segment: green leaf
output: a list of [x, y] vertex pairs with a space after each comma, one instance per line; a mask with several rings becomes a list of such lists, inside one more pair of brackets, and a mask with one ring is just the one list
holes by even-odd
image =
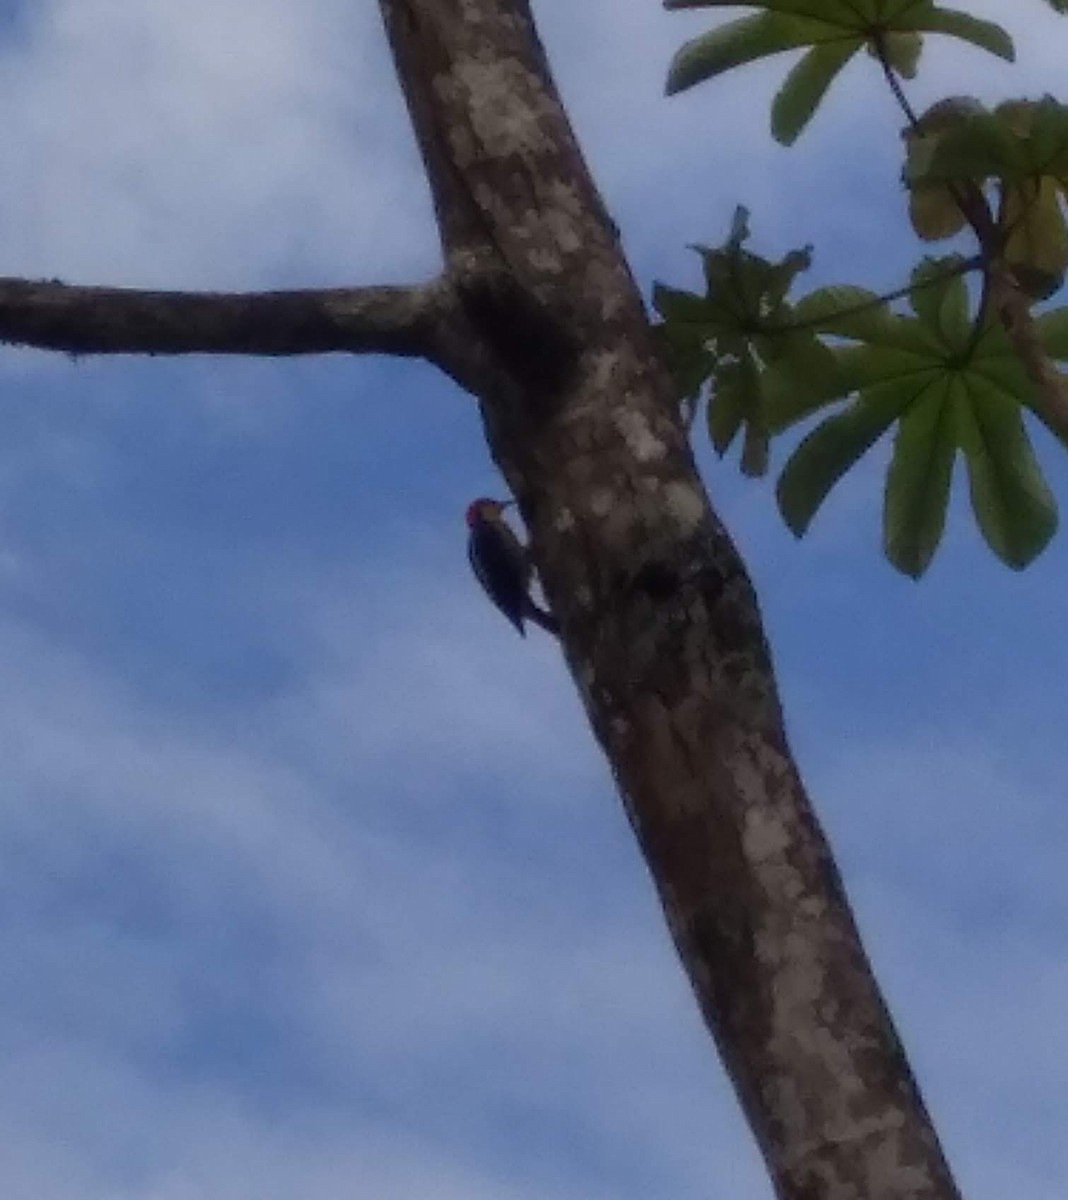
[[[914, 20], [912, 10], [903, 18], [901, 27], [923, 32], [936, 32], [946, 34], [974, 45], [1008, 61], [1014, 61], [1015, 51], [1011, 37], [1002, 27], [993, 22], [983, 20], [959, 11], [931, 7], [930, 11], [921, 7], [918, 15]], [[891, 26], [897, 26], [897, 21], [891, 21]]]
[[1010, 567], [1021, 570], [1042, 551], [1057, 529], [1057, 507], [1035, 458], [1018, 405], [1001, 396], [971, 388], [970, 404], [961, 407], [959, 435], [967, 463], [972, 507], [984, 539], [997, 556]]
[[965, 226], [966, 220], [949, 187], [943, 184], [916, 184], [911, 187], [909, 199], [909, 219], [918, 237], [925, 241], [938, 241], [957, 235]]
[[848, 393], [848, 385], [841, 379], [837, 353], [818, 338], [812, 331], [802, 330], [775, 339], [773, 352], [764, 348], [765, 339], [758, 337], [754, 340], [758, 351], [769, 365], [762, 376], [762, 410], [769, 429], [777, 432], [833, 400]]
[[939, 342], [917, 322], [892, 313], [876, 294], [865, 289], [849, 286], [833, 286], [816, 290], [800, 300], [793, 311], [795, 321], [823, 332], [892, 349], [898, 349], [926, 356], [938, 351]]
[[891, 32], [883, 35], [880, 46], [869, 43], [869, 52], [878, 58], [878, 50], [881, 49], [891, 67], [904, 78], [911, 79], [916, 75], [922, 47], [922, 37], [915, 32], [899, 33]]
[[1022, 360], [1009, 342], [1001, 326], [992, 322], [982, 337], [976, 354], [968, 365], [967, 380], [970, 386], [976, 385], [983, 389], [988, 388], [995, 394], [1017, 406], [1032, 407], [1035, 387]]
[[777, 485], [776, 492], [779, 508], [788, 527], [798, 538], [805, 533], [813, 517], [831, 489], [845, 473], [886, 431], [909, 402], [913, 392], [894, 381], [875, 388], [840, 412], [822, 422], [803, 439], [786, 464]]
[[859, 48], [854, 38], [835, 43], [827, 43], [811, 48], [792, 69], [774, 99], [771, 112], [771, 131], [776, 140], [785, 145], [792, 144], [806, 125], [834, 79]]
[[746, 427], [740, 463], [742, 474], [749, 478], [762, 477], [768, 470], [770, 440], [767, 433], [759, 425], [749, 422]]
[[1043, 313], [1036, 318], [1037, 329], [1045, 350], [1053, 359], [1068, 360], [1068, 308], [1063, 307]]
[[810, 44], [835, 39], [840, 31], [825, 22], [785, 15], [769, 11], [746, 17], [737, 18], [685, 43], [675, 56], [669, 68], [666, 89], [668, 95], [675, 94], [742, 64]]
[[1022, 143], [1024, 151], [1024, 171], [1034, 174], [1064, 175], [1068, 170], [1068, 108], [1049, 95], [1038, 101], [1005, 101], [997, 106], [995, 114], [1006, 122]]
[[[943, 362], [929, 348], [923, 353], [886, 346], [864, 344], [834, 350], [834, 372], [806, 379], [791, 379], [774, 367], [765, 374], [764, 399], [766, 419], [772, 432], [780, 432], [829, 403], [855, 392], [865, 395], [883, 386], [902, 387], [911, 394], [926, 385], [930, 379], [945, 370]], [[917, 321], [907, 323], [917, 327]]]
[[733, 442], [744, 421], [758, 409], [760, 397], [756, 368], [751, 355], [747, 352], [738, 359], [721, 363], [715, 374], [708, 405], [707, 418], [710, 439], [718, 455], [722, 457]]
[[993, 113], [985, 112], [970, 96], [941, 102], [919, 118], [920, 133], [909, 134], [905, 180], [911, 186], [940, 183], [982, 183], [994, 177], [1012, 185], [1048, 176], [1063, 181], [1068, 175], [1068, 108], [1049, 97], [1040, 101], [1018, 100], [1002, 102]]
[[951, 272], [959, 269], [963, 261], [959, 256], [950, 256], [939, 259], [925, 257], [913, 272], [909, 301], [913, 310], [940, 347], [953, 355], [966, 347], [972, 335], [972, 323], [969, 315], [967, 293], [962, 276]]
[[1023, 165], [1022, 140], [1004, 119], [994, 114], [983, 112], [962, 116], [953, 124], [936, 132], [917, 135], [909, 140], [905, 178], [909, 184], [954, 183], [981, 183], [990, 177], [1018, 176]]
[[1004, 188], [1003, 221], [1010, 233], [1004, 249], [1004, 255], [1024, 291], [1035, 300], [1047, 299], [1061, 288], [1068, 265], [1068, 232], [1058, 198], [1058, 184], [1049, 175]]
[[706, 349], [676, 345], [666, 334], [666, 325], [654, 326], [654, 332], [660, 345], [660, 349], [675, 382], [677, 399], [682, 400], [696, 401], [703, 386], [713, 372], [716, 364], [716, 357]]
[[859, 340], [869, 340], [872, 332], [881, 331], [890, 317], [886, 304], [877, 294], [867, 289], [850, 285], [833, 285], [815, 290], [804, 297], [794, 307], [794, 317], [797, 322]]
[[961, 385], [950, 376], [941, 375], [912, 401], [900, 422], [886, 482], [884, 513], [884, 551], [893, 565], [913, 578], [918, 578], [926, 570], [942, 536], [956, 449], [954, 402]]
[[676, 324], [694, 325], [704, 327], [715, 312], [706, 298], [684, 290], [676, 289], [660, 283], [654, 283], [652, 294], [653, 305], [661, 317], [666, 321]]
[[765, 397], [767, 370], [773, 363], [807, 381], [821, 379], [835, 371], [835, 355], [811, 330], [792, 329], [786, 295], [798, 273], [811, 265], [811, 246], [790, 252], [776, 263], [745, 249], [749, 234], [747, 210], [736, 209], [726, 239], [720, 247], [693, 246], [702, 259], [706, 288], [704, 296], [659, 284], [654, 287], [653, 302], [665, 321], [654, 329], [682, 399], [697, 397], [706, 378], [711, 380], [707, 418], [710, 437], [717, 452], [722, 456], [744, 429], [741, 469], [748, 474], [763, 473], [767, 468], [770, 430]]
[[780, 306], [798, 274], [810, 268], [812, 260], [812, 245], [800, 249], [788, 252], [779, 263], [769, 263], [762, 284], [761, 306], [766, 309]]
[[811, 246], [790, 252], [778, 264], [742, 248], [741, 242], [747, 234], [737, 213], [730, 237], [722, 247], [714, 248], [699, 245], [693, 247], [702, 257], [708, 301], [720, 316], [736, 327], [748, 333], [772, 320], [797, 274], [811, 266]]
[[909, 349], [865, 344], [841, 351], [838, 364], [841, 379], [853, 390], [862, 391], [888, 383], [906, 384], [917, 390], [926, 385], [930, 374], [945, 371], [945, 362], [929, 352], [922, 354]]
[[837, 373], [837, 354], [832, 351], [835, 361], [835, 372], [821, 380], [802, 380], [776, 363], [765, 372], [763, 381], [764, 415], [769, 431], [776, 434], [803, 420], [815, 412], [848, 396], [854, 389]]
[[831, 378], [837, 374], [834, 351], [810, 329], [793, 329], [788, 309], [784, 314], [784, 327], [769, 334], [754, 334], [753, 343], [762, 361], [769, 367], [814, 383]]
[[[1012, 41], [1000, 26], [963, 13], [938, 7], [930, 0], [751, 0], [747, 6], [761, 11], [728, 21], [684, 44], [670, 64], [666, 85], [667, 94], [675, 94], [746, 63], [791, 50], [808, 48], [809, 52], [792, 70], [775, 98], [772, 114], [772, 134], [785, 145], [794, 142], [833, 81], [850, 57], [864, 47], [896, 74], [911, 78], [916, 72], [925, 32], [945, 33], [1006, 58], [1013, 58]], [[666, 0], [668, 9], [728, 7], [717, 0]]]

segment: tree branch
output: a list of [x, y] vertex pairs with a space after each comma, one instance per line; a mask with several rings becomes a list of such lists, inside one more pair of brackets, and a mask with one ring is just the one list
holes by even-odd
[[1047, 353], [1038, 334], [1029, 299], [1021, 290], [1007, 265], [996, 259], [988, 268], [987, 274], [990, 299], [1035, 389], [1029, 404], [1030, 409], [1064, 445], [1068, 447], [1068, 381]]
[[295, 355], [331, 352], [373, 353], [441, 359], [440, 331], [453, 306], [450, 287], [438, 281], [422, 286], [315, 289], [242, 293], [159, 291], [67, 285], [61, 282], [0, 278], [0, 342], [76, 354], [224, 354]]

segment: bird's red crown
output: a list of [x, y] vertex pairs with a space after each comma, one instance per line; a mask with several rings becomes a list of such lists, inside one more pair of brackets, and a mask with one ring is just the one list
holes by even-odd
[[487, 497], [480, 497], [470, 503], [465, 511], [466, 524], [472, 528], [478, 521], [499, 516], [500, 512], [510, 502], [503, 502]]

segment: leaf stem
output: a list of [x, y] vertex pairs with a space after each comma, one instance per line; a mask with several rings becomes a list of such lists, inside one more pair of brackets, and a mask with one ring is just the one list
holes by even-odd
[[767, 327], [764, 332], [789, 332], [817, 327], [830, 318], [849, 317], [873, 310], [895, 300], [904, 298], [917, 291], [934, 286], [947, 280], [985, 267], [985, 256], [977, 255], [970, 258], [960, 260], [951, 266], [932, 274], [916, 284], [909, 284], [851, 306], [843, 308], [833, 313], [798, 321], [792, 321], [778, 327]]
[[919, 119], [911, 105], [901, 85], [899, 78], [890, 61], [886, 50], [884, 33], [880, 30], [876, 30], [873, 35], [873, 43], [885, 78], [891, 91], [914, 133], [919, 134], [921, 130]]
[[[993, 258], [1000, 248], [1000, 237], [998, 227], [991, 215], [986, 201], [980, 189], [972, 184], [963, 188], [950, 182], [947, 186], [954, 201], [975, 234], [980, 246], [988, 257]], [[876, 30], [873, 35], [873, 44], [885, 78], [914, 135], [922, 136], [923, 128], [919, 118], [908, 99], [886, 51], [885, 36], [881, 30]]]

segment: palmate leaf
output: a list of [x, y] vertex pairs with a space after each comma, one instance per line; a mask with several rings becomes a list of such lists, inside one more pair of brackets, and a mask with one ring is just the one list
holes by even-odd
[[793, 377], [774, 366], [764, 376], [765, 419], [771, 432], [779, 433], [825, 407], [854, 393], [864, 395], [870, 388], [890, 383], [911, 387], [917, 381], [922, 382], [937, 361], [930, 353], [920, 354], [908, 350], [866, 344], [853, 347], [837, 347], [831, 350], [832, 369], [815, 378]]
[[656, 283], [653, 288], [653, 302], [659, 314], [676, 330], [682, 330], [689, 327], [703, 336], [703, 332], [710, 322], [714, 321], [716, 310], [707, 298], [662, 284]]
[[809, 411], [849, 392], [851, 388], [847, 377], [843, 376], [839, 354], [820, 339], [812, 329], [776, 332], [775, 337], [755, 336], [754, 343], [761, 360], [768, 365], [762, 376], [762, 396], [764, 420], [770, 430], [776, 433], [799, 418], [784, 418], [799, 402]]
[[767, 318], [768, 314], [780, 306], [798, 274], [811, 266], [811, 246], [789, 252], [777, 263], [747, 250], [744, 245], [749, 236], [747, 210], [740, 206], [735, 212], [728, 237], [722, 246], [713, 248], [701, 245], [691, 247], [701, 256], [706, 288], [706, 303], [754, 328]]
[[707, 424], [715, 451], [722, 457], [742, 433], [741, 469], [747, 475], [763, 474], [767, 468], [770, 429], [765, 400], [765, 380], [772, 364], [786, 372], [817, 381], [834, 370], [834, 356], [813, 331], [791, 329], [791, 307], [784, 299], [798, 273], [810, 265], [810, 248], [792, 251], [775, 263], [745, 249], [749, 234], [745, 209], [736, 211], [727, 239], [720, 247], [693, 246], [701, 257], [706, 286], [704, 296], [659, 284], [653, 288], [653, 303], [664, 321], [655, 328], [676, 381], [679, 400], [692, 400], [708, 385]]
[[[746, 250], [746, 215], [740, 210], [722, 247], [699, 247], [707, 286], [703, 296], [658, 285], [653, 298], [665, 321], [657, 330], [688, 367], [709, 382], [708, 431], [719, 456], [742, 439], [741, 469], [752, 476], [766, 472], [770, 438], [829, 405], [842, 406], [808, 432], [788, 459], [775, 489], [780, 510], [791, 531], [801, 537], [838, 480], [885, 434], [897, 425], [884, 496], [883, 539], [886, 556], [896, 568], [917, 579], [929, 566], [943, 533], [954, 465], [959, 454], [966, 459], [975, 518], [988, 545], [1010, 567], [1021, 568], [1045, 547], [1058, 524], [1055, 505], [1030, 447], [1021, 409], [1036, 405], [1035, 387], [1000, 322], [989, 314], [972, 317], [963, 275], [974, 264], [956, 256], [923, 259], [913, 271], [907, 297], [912, 316], [893, 310], [883, 298], [857, 287], [823, 287], [792, 304], [785, 299], [790, 284], [808, 261], [808, 251], [797, 251], [775, 264]], [[1037, 317], [1038, 334], [1051, 356], [1068, 359], [1068, 308]]]
[[837, 40], [841, 32], [828, 22], [768, 11], [753, 16], [738, 18], [686, 43], [676, 55], [669, 68], [666, 89], [668, 96], [680, 92], [743, 64], [789, 50]]
[[795, 306], [795, 320], [819, 331], [877, 346], [925, 355], [937, 347], [937, 340], [919, 323], [893, 313], [885, 302], [872, 291], [855, 286], [833, 286], [819, 289], [802, 298]]
[[[1057, 527], [1056, 507], [1033, 454], [1021, 410], [1033, 402], [1033, 385], [999, 322], [989, 317], [979, 329], [970, 317], [958, 259], [926, 259], [914, 270], [909, 298], [915, 317], [898, 316], [861, 288], [824, 288], [797, 303], [794, 315], [858, 344], [835, 350], [835, 375], [820, 397], [813, 389], [792, 395], [769, 371], [765, 406], [773, 431], [846, 394], [857, 394], [847, 407], [821, 422], [803, 439], [783, 469], [776, 492], [781, 512], [794, 534], [802, 535], [835, 483], [897, 421], [897, 431], [886, 483], [883, 525], [885, 554], [898, 569], [916, 579], [927, 569], [942, 536], [955, 458], [962, 451], [968, 467], [973, 509], [987, 545], [1010, 567], [1021, 568], [1043, 549]], [[1068, 309], [1038, 319], [1044, 344], [1068, 358]]]
[[933, 374], [929, 383], [917, 390], [899, 424], [886, 483], [883, 524], [884, 550], [889, 560], [905, 574], [917, 579], [926, 570], [942, 536], [957, 445], [953, 413], [959, 382], [944, 372]]
[[722, 457], [727, 451], [745, 422], [756, 413], [760, 400], [758, 372], [748, 349], [739, 358], [723, 363], [716, 372], [707, 411], [709, 435], [716, 452]]
[[1010, 342], [1002, 326], [998, 323], [991, 322], [984, 330], [983, 335], [969, 364], [968, 380], [1017, 405], [1029, 408], [1033, 407], [1035, 386], [1022, 360]]
[[792, 69], [774, 99], [771, 112], [771, 131], [776, 140], [785, 145], [792, 144], [808, 122], [834, 79], [854, 54], [856, 49], [849, 40], [828, 43], [811, 48]]
[[991, 549], [1004, 563], [1017, 570], [1027, 566], [1045, 547], [1056, 531], [1058, 520], [1056, 504], [1035, 457], [1023, 423], [1019, 404], [1011, 397], [971, 385], [969, 403], [958, 406], [958, 435], [967, 463], [971, 502], [980, 530]]
[[910, 401], [911, 393], [896, 381], [870, 388], [844, 410], [825, 420], [804, 438], [787, 463], [778, 482], [776, 493], [781, 514], [791, 531], [799, 537], [805, 533], [813, 517], [831, 489], [889, 428]]
[[[915, 15], [910, 11], [905, 17], [908, 29], [918, 32], [932, 32], [945, 34], [972, 44], [1008, 61], [1014, 61], [1014, 46], [1011, 38], [1005, 30], [995, 23], [983, 20], [966, 13], [936, 7], [932, 4], [925, 7], [922, 13]], [[893, 28], [901, 27], [894, 23]]]
[[912, 274], [913, 288], [908, 297], [910, 305], [923, 326], [925, 332], [933, 338], [941, 349], [953, 354], [965, 347], [972, 336], [972, 323], [969, 315], [967, 291], [960, 271], [963, 261], [958, 255], [939, 259], [925, 258]]
[[656, 283], [653, 290], [653, 304], [664, 319], [655, 329], [661, 352], [676, 383], [676, 393], [680, 401], [695, 402], [715, 365], [715, 357], [709, 348], [715, 334], [725, 328], [716, 311], [704, 297]]
[[[915, 73], [925, 33], [943, 33], [1010, 60], [1015, 56], [1010, 37], [1000, 26], [964, 13], [937, 6], [933, 0], [750, 0], [743, 6], [761, 11], [730, 20], [682, 45], [669, 67], [666, 89], [672, 95], [744, 64], [791, 50], [808, 50], [787, 76], [772, 105], [772, 135], [785, 145], [793, 142], [807, 124], [835, 78], [854, 55], [865, 49], [898, 73], [910, 77]], [[718, 0], [665, 0], [667, 9], [739, 7], [734, 0], [729, 5]]]
[[932, 361], [939, 362], [944, 354], [944, 346], [936, 330], [892, 312], [879, 297], [863, 288], [838, 286], [819, 289], [801, 299], [794, 308], [794, 320], [811, 330], [862, 343], [851, 347], [829, 347], [821, 343], [824, 352], [830, 351], [830, 363], [791, 372], [774, 363], [765, 376], [765, 409], [770, 429], [778, 433], [836, 400], [883, 383], [898, 381], [908, 386], [931, 369]]

